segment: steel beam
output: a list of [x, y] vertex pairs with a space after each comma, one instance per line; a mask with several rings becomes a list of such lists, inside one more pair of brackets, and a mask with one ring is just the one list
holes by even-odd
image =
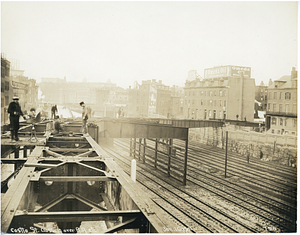
[[92, 181], [115, 181], [116, 179], [115, 177], [99, 176], [40, 176], [40, 181], [46, 181], [63, 182], [75, 182]]
[[30, 212], [18, 211], [15, 215], [14, 219], [17, 221], [29, 221], [34, 223], [39, 222], [70, 222], [93, 221], [116, 221], [119, 216], [124, 216], [128, 217], [135, 218], [142, 215], [141, 210], [130, 210], [126, 211], [75, 211], [53, 212]]

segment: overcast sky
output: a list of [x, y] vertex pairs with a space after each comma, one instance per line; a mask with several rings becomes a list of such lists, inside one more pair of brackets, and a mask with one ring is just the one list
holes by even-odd
[[284, 75], [289, 75], [293, 66], [297, 68], [297, 13], [298, 9], [297, 2], [206, 2], [199, 1], [187, 2], [178, 2], [174, 1], [164, 2], [94, 2], [5, 2], [1, 1], [1, 52], [5, 54], [6, 58], [19, 61], [19, 69], [25, 70], [25, 75], [35, 79], [39, 82], [41, 77], [65, 78], [69, 81], [81, 82], [85, 78], [90, 82], [105, 82], [109, 79], [119, 86], [127, 88], [136, 81], [140, 84], [142, 80], [156, 79], [161, 80], [167, 85], [179, 85], [183, 86], [187, 78], [189, 70], [197, 70], [198, 74], [203, 77], [205, 68], [223, 65], [231, 65], [252, 67], [252, 75], [258, 85], [262, 80], [266, 83], [271, 79], [275, 80]]

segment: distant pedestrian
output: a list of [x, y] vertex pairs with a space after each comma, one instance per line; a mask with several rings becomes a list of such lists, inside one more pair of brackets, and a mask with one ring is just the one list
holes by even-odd
[[51, 108], [51, 118], [54, 119], [56, 118], [56, 112], [58, 112], [57, 105], [53, 105]]
[[261, 149], [260, 151], [260, 159], [264, 158], [263, 157], [263, 153]]
[[89, 106], [85, 106], [87, 105], [83, 102], [80, 102], [80, 106], [82, 107], [82, 117], [83, 123], [82, 132], [85, 134], [89, 133], [88, 132], [87, 121], [91, 114], [91, 108]]
[[26, 119], [23, 113], [19, 104], [19, 98], [17, 97], [13, 97], [13, 101], [9, 104], [8, 111], [8, 112], [10, 115], [10, 121], [11, 139], [13, 141], [19, 141], [18, 135], [19, 125], [19, 120], [20, 116], [23, 116], [24, 119]]

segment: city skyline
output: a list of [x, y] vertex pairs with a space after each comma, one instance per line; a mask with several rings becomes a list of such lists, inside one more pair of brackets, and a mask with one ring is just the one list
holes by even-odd
[[121, 87], [126, 88], [133, 85], [136, 80], [140, 84], [142, 80], [162, 80], [164, 84], [169, 85], [184, 86], [189, 70], [196, 70], [200, 76], [204, 78], [204, 69], [219, 66], [231, 65], [251, 67], [251, 73], [257, 84], [263, 81], [266, 85], [270, 79], [276, 80], [285, 75], [289, 75], [293, 67], [297, 68], [297, 2], [198, 2], [5, 2], [1, 2], [2, 46], [1, 52], [9, 59], [20, 61], [19, 69], [25, 70], [24, 76], [35, 79], [40, 82], [41, 77], [65, 78], [71, 82], [81, 82], [85, 77], [88, 82], [105, 82], [109, 80]]

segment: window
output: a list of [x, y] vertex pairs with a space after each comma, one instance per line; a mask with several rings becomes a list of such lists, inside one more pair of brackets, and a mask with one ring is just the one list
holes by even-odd
[[273, 112], [277, 111], [276, 110], [276, 104], [273, 104]]
[[192, 100], [192, 104], [194, 104], [194, 100]]
[[202, 92], [201, 90], [201, 96], [205, 95], [204, 94], [203, 90]]
[[277, 119], [273, 117], [272, 120], [272, 125], [276, 125], [276, 123]]
[[217, 91], [214, 91], [214, 96], [217, 96]]
[[7, 81], [5, 81], [5, 90], [8, 91], [9, 89], [9, 82]]
[[209, 96], [212, 96], [213, 92], [211, 91], [210, 90]]
[[209, 111], [209, 117], [213, 116], [212, 115], [212, 113], [210, 109]]
[[220, 100], [220, 107], [222, 107], [222, 100]]
[[272, 104], [268, 103], [268, 111], [270, 111], [270, 105]]
[[212, 101], [214, 102], [214, 106], [216, 106], [216, 100]]
[[297, 104], [294, 103], [292, 108], [292, 112], [295, 113], [297, 113]]
[[187, 100], [184, 101], [185, 105], [187, 105]]
[[272, 99], [272, 92], [269, 92], [269, 99]]
[[293, 119], [293, 127], [296, 127], [296, 119]]
[[282, 110], [283, 108], [283, 104], [279, 104], [279, 112], [280, 112], [284, 111]]
[[203, 105], [203, 100], [201, 100], [201, 105]]
[[272, 128], [272, 132], [274, 135], [274, 130]]
[[277, 99], [277, 92], [274, 92], [274, 99]]
[[226, 100], [224, 100], [224, 107], [226, 107]]
[[209, 105], [212, 106], [212, 100], [208, 101], [210, 102]]
[[219, 91], [219, 96], [222, 96], [222, 90]]
[[222, 118], [222, 111], [220, 109], [219, 113], [219, 117]]
[[283, 126], [283, 120], [284, 119], [280, 118], [280, 126]]
[[289, 112], [289, 104], [286, 104], [285, 107], [285, 112]]
[[291, 98], [291, 93], [290, 92], [286, 92], [285, 94], [285, 98], [286, 100], [290, 100]]
[[281, 93], [280, 91], [279, 99], [283, 99], [282, 91]]
[[223, 93], [224, 96], [226, 96], [226, 90], [224, 90]]
[[285, 119], [285, 126], [287, 126], [287, 119]]

